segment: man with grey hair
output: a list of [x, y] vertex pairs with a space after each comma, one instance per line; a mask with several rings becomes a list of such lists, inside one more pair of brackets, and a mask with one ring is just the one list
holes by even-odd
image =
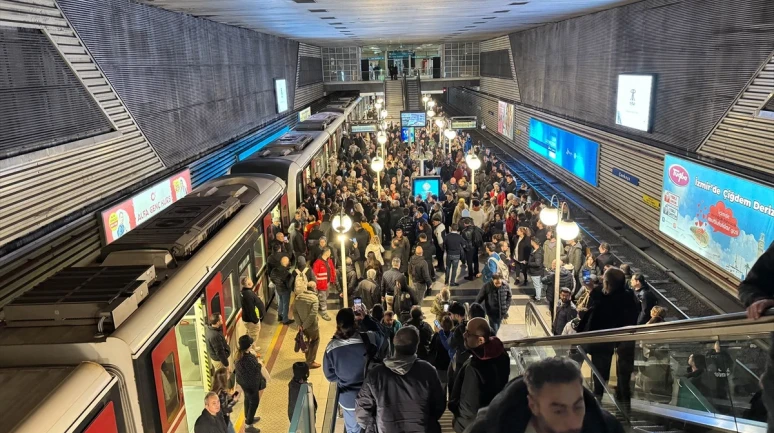
[[381, 293], [387, 305], [387, 311], [392, 311], [393, 300], [395, 293], [397, 287], [400, 290], [408, 290], [408, 285], [405, 275], [400, 271], [401, 263], [401, 259], [398, 257], [393, 257], [391, 263], [391, 269], [385, 272], [382, 278], [381, 289]]
[[386, 359], [384, 364], [376, 366], [368, 373], [357, 397], [356, 417], [359, 425], [365, 431], [374, 431], [400, 433], [441, 433], [441, 428], [438, 421], [445, 410], [446, 398], [435, 368], [428, 362], [418, 359], [416, 354], [420, 339], [418, 330], [412, 326], [406, 326], [397, 331], [393, 340], [395, 351], [394, 357]]
[[374, 305], [381, 303], [381, 297], [378, 286], [376, 282], [377, 273], [375, 269], [368, 269], [366, 272], [366, 278], [360, 282], [353, 292], [353, 297], [360, 298], [367, 311], [370, 311]]
[[209, 392], [205, 395], [204, 402], [204, 408], [201, 414], [197, 419], [194, 426], [194, 433], [228, 433], [228, 427], [224, 417], [220, 412], [220, 400], [217, 393], [213, 392]]
[[601, 407], [591, 391], [583, 387], [581, 371], [577, 363], [567, 358], [557, 357], [544, 359], [529, 366], [523, 376], [512, 381], [493, 399], [488, 407], [479, 411], [475, 421], [468, 428], [467, 433], [522, 433], [526, 432], [547, 433], [621, 433], [625, 431], [619, 421]]

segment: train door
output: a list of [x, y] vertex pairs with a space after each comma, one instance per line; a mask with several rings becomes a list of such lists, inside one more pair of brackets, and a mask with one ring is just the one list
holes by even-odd
[[195, 423], [187, 421], [184, 390], [179, 357], [176, 329], [171, 329], [156, 347], [151, 355], [158, 410], [160, 416], [161, 432], [168, 433], [179, 431], [189, 431], [188, 425], [193, 426]]
[[280, 198], [280, 205], [282, 222], [282, 226], [287, 230], [290, 224], [290, 214], [288, 196], [287, 192]]

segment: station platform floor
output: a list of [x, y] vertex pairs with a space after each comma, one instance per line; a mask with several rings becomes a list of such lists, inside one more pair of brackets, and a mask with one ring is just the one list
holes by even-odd
[[[289, 432], [290, 423], [287, 415], [288, 401], [288, 384], [292, 377], [292, 363], [304, 360], [304, 354], [294, 352], [294, 338], [298, 329], [296, 324], [286, 326], [277, 323], [276, 308], [268, 311], [260, 333], [258, 345], [262, 348], [261, 355], [265, 368], [270, 372], [271, 378], [262, 394], [257, 415], [262, 418], [254, 427], [265, 433]], [[532, 290], [515, 288], [508, 321], [502, 325], [498, 335], [501, 339], [508, 340], [526, 337], [525, 320], [525, 310]], [[329, 383], [324, 376], [322, 368], [310, 370], [310, 379], [318, 405], [316, 420], [316, 432], [322, 432], [326, 411], [332, 409], [328, 407]], [[321, 340], [316, 361], [322, 364], [325, 348], [335, 332], [335, 316], [338, 310], [329, 308], [328, 312], [332, 321], [319, 320]], [[427, 296], [422, 303], [427, 322], [431, 324], [435, 317], [430, 313], [430, 306], [433, 298], [443, 286], [443, 273], [432, 286], [431, 295]], [[241, 404], [239, 404], [232, 416], [236, 431], [250, 433], [256, 430], [245, 427]], [[451, 299], [455, 299], [455, 291], [478, 290], [482, 285], [481, 280], [469, 281], [459, 278], [460, 286], [453, 288]], [[441, 420], [443, 431], [451, 431], [451, 415], [447, 412]], [[338, 419], [335, 432], [343, 432], [343, 419]], [[541, 305], [543, 309], [548, 316], [548, 307]]]

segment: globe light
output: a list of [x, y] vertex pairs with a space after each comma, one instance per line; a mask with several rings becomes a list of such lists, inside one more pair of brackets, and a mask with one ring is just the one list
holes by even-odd
[[338, 233], [343, 234], [349, 231], [352, 225], [352, 220], [348, 215], [344, 214], [345, 215], [336, 215], [332, 222], [333, 229]]
[[422, 99], [425, 104], [427, 104], [430, 98], [426, 95], [422, 97]]
[[385, 133], [383, 132], [381, 132], [377, 134], [377, 141], [380, 145], [384, 145], [387, 141], [387, 137]]
[[381, 125], [380, 125], [383, 130], [386, 130], [387, 126], [388, 126], [386, 121], [382, 121]]
[[429, 100], [427, 104], [428, 106], [432, 108], [433, 107], [437, 104], [436, 103], [434, 100]]
[[434, 117], [435, 117], [436, 113], [431, 109], [432, 110], [428, 110], [426, 114], [427, 114], [427, 116], [431, 118]]
[[435, 120], [435, 124], [439, 127], [437, 128], [443, 128], [444, 124], [445, 126], [445, 122], [444, 120], [439, 118]]
[[387, 117], [388, 115], [388, 111], [385, 109], [383, 109], [380, 114], [381, 114], [381, 118], [383, 119]]
[[382, 106], [383, 105], [379, 102], [377, 102], [373, 105], [375, 106], [376, 110], [380, 110]]
[[380, 157], [376, 156], [378, 157], [373, 158], [372, 162], [371, 163], [371, 169], [375, 172], [379, 173], [380, 172], [384, 169], [384, 160]]
[[469, 167], [473, 170], [478, 170], [481, 166], [481, 160], [473, 153], [469, 153], [466, 157], [466, 162]]
[[451, 129], [447, 129], [444, 133], [445, 137], [451, 140], [455, 139], [457, 135], [456, 131], [455, 131]]
[[576, 239], [579, 234], [579, 228], [578, 224], [573, 221], [560, 221], [556, 228], [556, 232], [558, 237], [563, 240], [567, 240]]
[[378, 98], [376, 102], [380, 104], [384, 104], [384, 99], [380, 97], [381, 98]]
[[556, 208], [548, 207], [544, 207], [539, 214], [539, 218], [542, 223], [547, 226], [553, 226], [557, 224], [559, 219], [558, 212]]

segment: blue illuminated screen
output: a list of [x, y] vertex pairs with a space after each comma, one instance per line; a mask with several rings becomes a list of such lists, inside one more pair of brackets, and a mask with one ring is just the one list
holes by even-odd
[[413, 179], [412, 190], [413, 198], [420, 194], [423, 199], [427, 199], [427, 193], [437, 196], [439, 195], [441, 183], [441, 178], [437, 176], [428, 176], [424, 177], [417, 177]]
[[410, 112], [404, 111], [400, 113], [401, 119], [401, 126], [405, 128], [406, 127], [426, 127], [426, 112]]
[[592, 185], [597, 186], [598, 151], [599, 145], [595, 142], [535, 119], [530, 118], [530, 133], [529, 148], [533, 151], [584, 181]]

